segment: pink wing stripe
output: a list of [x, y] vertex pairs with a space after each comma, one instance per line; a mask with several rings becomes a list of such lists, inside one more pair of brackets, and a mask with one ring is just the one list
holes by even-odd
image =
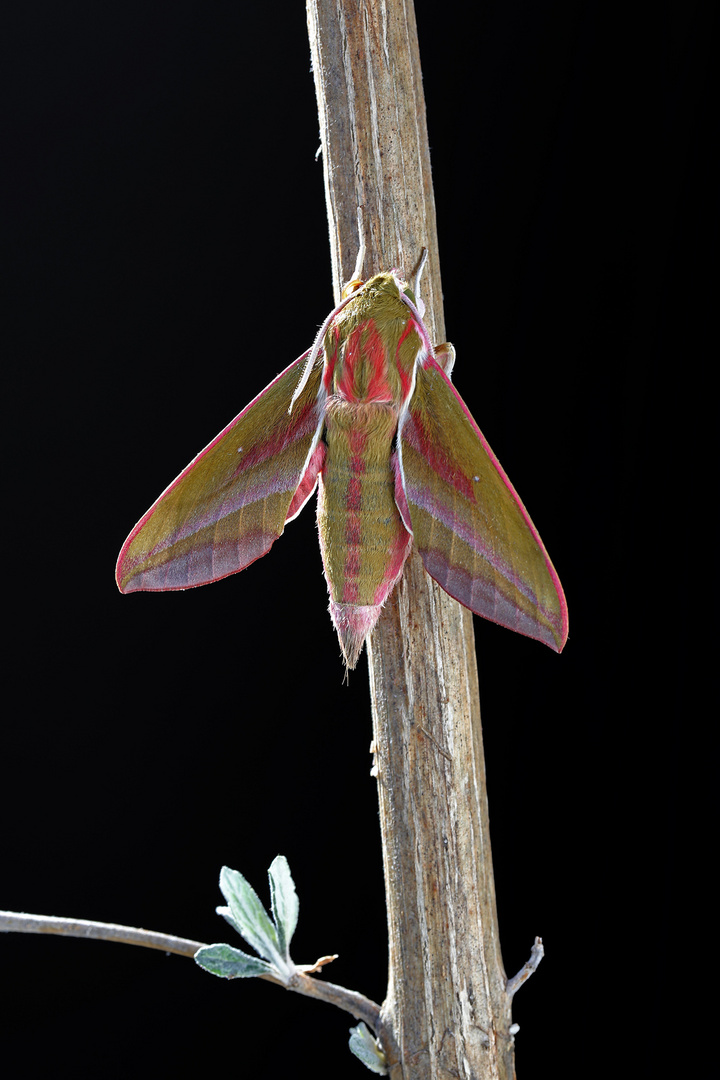
[[300, 512], [317, 487], [319, 474], [322, 468], [326, 454], [326, 448], [324, 442], [319, 442], [312, 453], [306, 469], [294, 495], [286, 516], [286, 523], [294, 519]]
[[[567, 605], [562, 585], [536, 528], [503, 468], [453, 384], [433, 357], [428, 357], [424, 365], [425, 368], [432, 368], [438, 373], [458, 403], [495, 468], [519, 509], [527, 525], [543, 554], [547, 568], [558, 595], [561, 610], [563, 638], [567, 637], [568, 623]], [[452, 483], [451, 476], [442, 476], [447, 482]]]
[[[486, 619], [506, 628], [543, 642], [555, 651], [559, 651], [556, 637], [549, 628], [518, 608], [494, 588], [489, 581], [472, 577], [460, 567], [450, 565], [442, 552], [427, 550], [422, 552], [423, 565], [429, 574], [444, 590], [472, 611]], [[559, 631], [560, 627], [555, 616], [545, 612], [548, 621]]]
[[[319, 437], [322, 423], [322, 404], [312, 392], [297, 401], [291, 415], [286, 410], [306, 353], [291, 364], [220, 432], [168, 487], [130, 533], [118, 558], [117, 579], [123, 591], [179, 589], [207, 583], [241, 570], [266, 553], [283, 530], [287, 506], [294, 502], [296, 513], [313, 490], [322, 458], [312, 447]], [[257, 419], [241, 424], [246, 416], [263, 398], [269, 422], [257, 431]], [[296, 493], [299, 484], [304, 485], [301, 493]], [[266, 397], [276, 387], [275, 396]]]
[[[485, 542], [479, 534], [455, 515], [450, 507], [446, 506], [441, 500], [435, 498], [428, 492], [409, 483], [406, 488], [406, 497], [409, 502], [426, 511], [449, 529], [482, 557], [520, 592], [537, 603], [535, 591], [518, 576], [507, 562]], [[544, 612], [550, 617], [550, 612]]]
[[[271, 482], [261, 481], [255, 484], [250, 484], [239, 490], [235, 489], [223, 497], [204, 504], [203, 513], [190, 515], [183, 524], [156, 544], [148, 554], [152, 555], [157, 554], [207, 527], [214, 526], [217, 522], [248, 505], [273, 495], [289, 491], [288, 477], [278, 476]], [[313, 430], [316, 424], [312, 424], [309, 430]], [[314, 489], [314, 483], [308, 496]], [[301, 430], [299, 434], [306, 433]]]
[[120, 566], [127, 550], [136, 536], [154, 512], [159, 503], [172, 491], [176, 488], [197, 463], [203, 458], [226, 436], [250, 410], [261, 397], [287, 375], [295, 367], [299, 368], [306, 359], [311, 350], [307, 350], [283, 371], [270, 383], [204, 448], [168, 486], [155, 501], [149, 509], [137, 523], [125, 541], [118, 560], [118, 567]]
[[219, 543], [212, 541], [194, 546], [192, 550], [162, 565], [138, 573], [130, 580], [125, 588], [126, 593], [145, 590], [154, 591], [167, 591], [178, 590], [218, 580], [246, 567], [264, 555], [277, 537], [274, 532], [268, 535], [243, 535], [242, 545], [237, 541]]

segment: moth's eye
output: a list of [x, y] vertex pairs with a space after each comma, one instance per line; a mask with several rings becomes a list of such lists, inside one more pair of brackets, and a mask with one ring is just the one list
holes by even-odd
[[341, 299], [346, 299], [363, 286], [366, 283], [360, 279], [355, 279], [345, 284], [343, 287], [341, 295]]
[[417, 306], [417, 302], [415, 296], [413, 292], [410, 288], [406, 287], [403, 291], [403, 294], [410, 300], [413, 305]]

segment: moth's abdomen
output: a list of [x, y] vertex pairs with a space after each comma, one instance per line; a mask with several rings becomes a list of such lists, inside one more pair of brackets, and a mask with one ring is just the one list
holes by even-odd
[[355, 404], [333, 397], [328, 403], [326, 418], [327, 453], [321, 476], [318, 504], [318, 523], [324, 566], [330, 593], [330, 609], [349, 666], [354, 666], [366, 635], [373, 628], [382, 607], [400, 575], [412, 540], [401, 520], [394, 498], [394, 477], [391, 465], [392, 446], [397, 424], [396, 410], [389, 403]]

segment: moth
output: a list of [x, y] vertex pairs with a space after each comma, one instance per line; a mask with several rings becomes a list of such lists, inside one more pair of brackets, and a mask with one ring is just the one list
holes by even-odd
[[423, 320], [424, 306], [416, 296], [424, 258], [411, 288], [394, 269], [361, 281], [360, 266], [323, 324], [312, 347], [285, 369], [181, 472], [134, 527], [120, 553], [115, 574], [121, 592], [178, 590], [208, 583], [242, 570], [265, 554], [318, 488], [317, 521], [331, 617], [348, 667], [355, 667], [364, 642], [403, 571], [413, 541], [429, 574], [454, 598], [481, 616], [561, 650], [567, 638], [567, 608], [560, 581], [528, 513], [450, 379], [456, 353], [449, 343], [434, 348]]

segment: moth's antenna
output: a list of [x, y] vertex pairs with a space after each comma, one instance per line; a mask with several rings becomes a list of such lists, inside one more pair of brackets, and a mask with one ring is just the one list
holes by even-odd
[[428, 249], [423, 247], [419, 264], [413, 280], [412, 290], [417, 299], [419, 296], [419, 291], [420, 279], [428, 259]]
[[359, 243], [357, 258], [351, 281], [357, 281], [361, 280], [362, 269], [365, 255], [364, 227], [362, 206], [358, 205], [357, 210], [357, 220]]
[[428, 259], [428, 249], [424, 247], [421, 254], [420, 261], [412, 282], [412, 291], [419, 316], [421, 320], [425, 313], [425, 305], [419, 294], [420, 279]]
[[[361, 276], [365, 253], [365, 249], [362, 206], [357, 206], [357, 217], [359, 241], [359, 248], [354, 271], [351, 279], [343, 288], [341, 301], [325, 320], [318, 333], [311, 349], [308, 354], [302, 374], [289, 406], [288, 413], [292, 412], [293, 407], [308, 382], [311, 371], [320, 354], [325, 334], [333, 319], [350, 301], [362, 285]], [[345, 291], [350, 286], [354, 286], [346, 296]]]

